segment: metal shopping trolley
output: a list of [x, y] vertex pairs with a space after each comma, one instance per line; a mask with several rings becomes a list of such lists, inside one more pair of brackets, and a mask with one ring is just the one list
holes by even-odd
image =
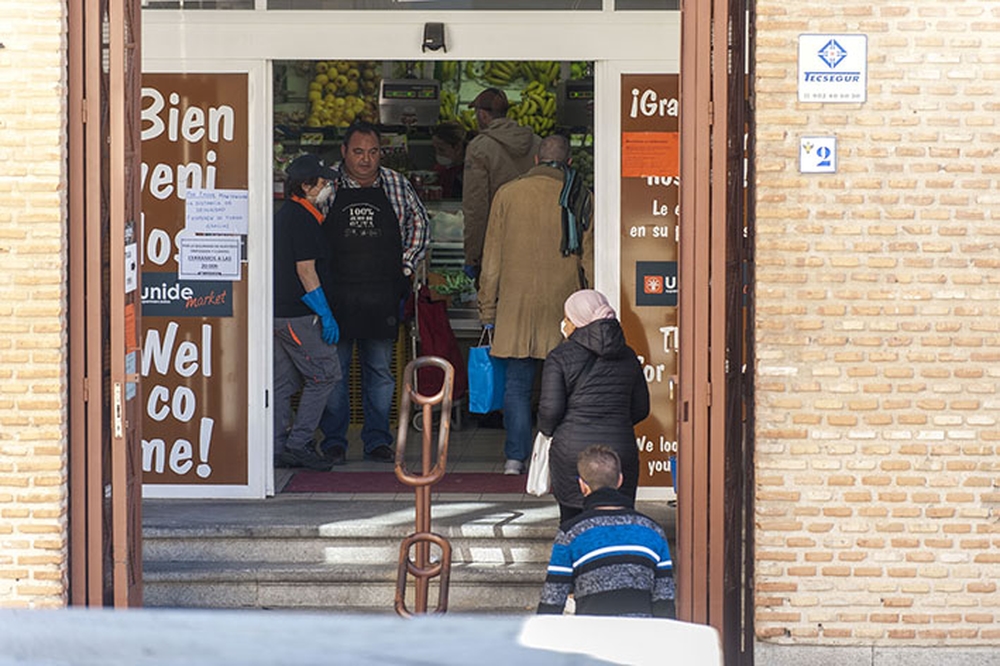
[[[447, 301], [435, 298], [427, 282], [427, 264], [425, 260], [417, 268], [412, 290], [404, 310], [410, 340], [412, 359], [421, 356], [438, 356], [450, 362], [455, 369], [452, 399], [452, 423], [457, 430], [461, 428], [462, 407], [468, 384], [466, 368], [458, 342], [450, 323]], [[435, 395], [440, 389], [445, 376], [438, 367], [429, 366], [419, 369], [416, 376], [414, 389], [421, 395]], [[411, 419], [411, 425], [420, 432], [423, 427], [423, 412], [415, 412]]]

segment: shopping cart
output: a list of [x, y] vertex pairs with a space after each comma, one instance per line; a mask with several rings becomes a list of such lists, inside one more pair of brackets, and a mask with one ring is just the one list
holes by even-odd
[[[435, 298], [427, 282], [427, 271], [426, 262], [421, 262], [416, 271], [412, 292], [403, 311], [410, 340], [412, 359], [421, 356], [438, 356], [450, 362], [455, 368], [451, 420], [454, 429], [460, 429], [463, 403], [468, 385], [466, 366], [449, 318], [447, 301]], [[438, 368], [426, 367], [419, 370], [415, 379], [414, 390], [423, 395], [433, 395], [440, 391], [445, 374]], [[411, 424], [417, 432], [423, 429], [423, 412], [416, 412], [411, 419]]]

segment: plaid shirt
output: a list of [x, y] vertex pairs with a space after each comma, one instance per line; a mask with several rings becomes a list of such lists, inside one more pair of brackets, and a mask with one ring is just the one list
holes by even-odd
[[[381, 186], [391, 205], [398, 220], [402, 239], [403, 253], [402, 259], [404, 267], [414, 272], [417, 263], [425, 256], [429, 233], [429, 224], [426, 210], [409, 181], [399, 172], [380, 166], [374, 185]], [[334, 195], [340, 186], [350, 189], [362, 187], [359, 183], [341, 170], [341, 177], [334, 181]], [[337, 164], [334, 168], [340, 170], [341, 165]]]

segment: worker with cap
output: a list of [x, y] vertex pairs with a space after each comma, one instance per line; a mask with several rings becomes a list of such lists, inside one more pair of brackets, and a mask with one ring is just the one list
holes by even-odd
[[[274, 216], [273, 255], [274, 307], [273, 311], [274, 365], [274, 456], [276, 466], [328, 470], [331, 466], [315, 449], [314, 435], [331, 391], [342, 377], [336, 344], [339, 338], [339, 327], [330, 307], [324, 287], [330, 287], [330, 256], [321, 228], [325, 216], [320, 211], [332, 196], [332, 181], [338, 176], [315, 155], [307, 154], [294, 159], [286, 169], [285, 202]], [[297, 410], [292, 415], [291, 398], [301, 388], [301, 394]]]
[[525, 173], [534, 166], [540, 139], [530, 128], [521, 126], [506, 116], [509, 103], [504, 92], [497, 88], [486, 88], [468, 105], [476, 111], [479, 133], [469, 144], [466, 150], [463, 178], [462, 204], [464, 219], [464, 238], [465, 272], [471, 277], [476, 278], [480, 270], [484, 243], [492, 200], [498, 189], [504, 184]]

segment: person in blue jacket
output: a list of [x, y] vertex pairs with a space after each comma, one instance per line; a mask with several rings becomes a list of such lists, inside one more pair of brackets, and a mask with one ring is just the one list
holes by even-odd
[[556, 536], [537, 612], [541, 614], [562, 614], [569, 595], [574, 594], [575, 614], [584, 615], [673, 618], [675, 614], [675, 592], [671, 554], [663, 530], [655, 521], [631, 508], [632, 500], [618, 491], [622, 483], [621, 465], [617, 453], [607, 446], [592, 445], [583, 450], [578, 459], [579, 486], [584, 498], [584, 511], [561, 525]]

